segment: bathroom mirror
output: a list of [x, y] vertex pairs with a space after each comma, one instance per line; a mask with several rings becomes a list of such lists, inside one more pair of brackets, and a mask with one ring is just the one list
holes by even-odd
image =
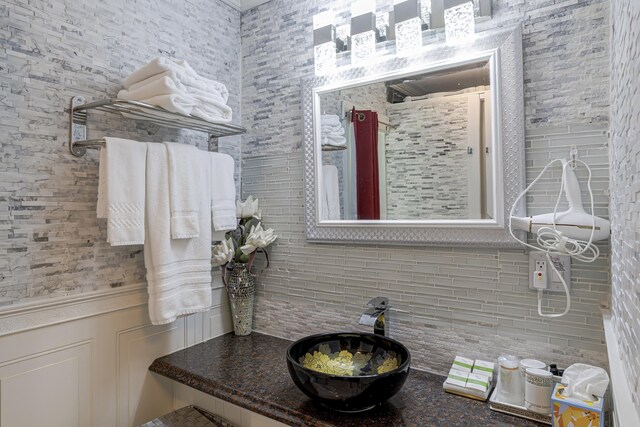
[[408, 58], [390, 57], [365, 67], [350, 68], [327, 77], [317, 77], [303, 82], [305, 146], [305, 215], [307, 239], [320, 242], [338, 241], [444, 245], [468, 245], [506, 247], [518, 247], [507, 231], [508, 210], [524, 185], [524, 110], [521, 41], [520, 27], [477, 38], [471, 45], [454, 47], [441, 44], [428, 46], [418, 55]]

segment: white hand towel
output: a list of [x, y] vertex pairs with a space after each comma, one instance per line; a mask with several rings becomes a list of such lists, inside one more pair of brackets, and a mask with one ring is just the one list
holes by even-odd
[[211, 202], [212, 222], [214, 230], [221, 231], [235, 230], [237, 226], [236, 211], [236, 195], [234, 173], [234, 160], [230, 155], [219, 153], [209, 153], [211, 165], [211, 185], [212, 191]]
[[324, 199], [326, 204], [325, 211], [325, 219], [332, 220], [340, 220], [340, 203], [339, 190], [338, 171], [335, 165], [324, 165], [323, 169]]
[[128, 88], [128, 92], [135, 92], [158, 81], [158, 80], [169, 79], [175, 87], [184, 93], [192, 95], [200, 96], [204, 98], [211, 99], [226, 105], [228, 98], [228, 93], [226, 89], [222, 92], [220, 92], [220, 88], [216, 86], [206, 90], [203, 90], [199, 88], [183, 84], [178, 75], [172, 71], [166, 71], [166, 72], [152, 76], [140, 82], [133, 84]]
[[[171, 220], [171, 235], [173, 239], [187, 239], [199, 237], [199, 197], [201, 193], [201, 188], [205, 180], [210, 180], [209, 165], [204, 166], [200, 159], [205, 154], [192, 145], [171, 143], [165, 142], [168, 155], [169, 175], [169, 185]], [[211, 183], [206, 183], [208, 189]]]
[[116, 138], [106, 138], [105, 153], [100, 154], [105, 164], [100, 166], [106, 179], [106, 202], [104, 198], [104, 191], [105, 183], [103, 179], [103, 192], [99, 192], [99, 215], [104, 216], [106, 205], [107, 229], [107, 240], [112, 246], [131, 245], [143, 244], [145, 239], [144, 219], [145, 205], [145, 168], [147, 144], [135, 141]]
[[[203, 311], [211, 306], [211, 256], [210, 177], [199, 183], [199, 212], [198, 223], [201, 237], [190, 239], [172, 239], [170, 231], [171, 216], [170, 205], [168, 159], [166, 146], [162, 144], [149, 144], [147, 156], [146, 215], [147, 238], [144, 249], [144, 256], [147, 273], [150, 319], [154, 325], [169, 323], [175, 320], [178, 316]], [[202, 169], [209, 169], [209, 156], [199, 156], [197, 160], [201, 164], [192, 166]]]
[[100, 149], [99, 162], [99, 177], [97, 207], [97, 218], [108, 218], [107, 196], [108, 186], [107, 174], [106, 170], [107, 162], [106, 148], [104, 147]]
[[212, 92], [219, 93], [226, 103], [228, 96], [228, 91], [224, 84], [201, 76], [185, 61], [162, 57], [158, 57], [136, 70], [124, 80], [123, 85], [125, 89], [130, 89], [133, 84], [138, 83], [155, 75], [169, 72], [173, 73], [178, 80], [185, 84], [206, 92]]

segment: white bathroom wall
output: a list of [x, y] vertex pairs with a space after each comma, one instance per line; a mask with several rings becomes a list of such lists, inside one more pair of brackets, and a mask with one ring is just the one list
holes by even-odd
[[[524, 251], [469, 248], [396, 247], [384, 245], [311, 244], [305, 242], [304, 225], [300, 79], [313, 76], [311, 15], [331, 7], [342, 18], [347, 17], [349, 1], [312, 1], [274, 0], [242, 14], [243, 72], [243, 124], [250, 130], [243, 140], [243, 195], [260, 197], [265, 225], [276, 229], [279, 239], [271, 250], [271, 267], [259, 277], [256, 319], [257, 329], [292, 339], [313, 332], [354, 329], [368, 299], [379, 295], [388, 296], [394, 306], [404, 311], [392, 313], [393, 336], [410, 345], [415, 366], [444, 373], [456, 353], [476, 357], [495, 357], [504, 352], [566, 364], [576, 361], [607, 365], [600, 305], [609, 303], [609, 252], [607, 244], [601, 245], [602, 257], [594, 264], [573, 263], [572, 310], [565, 318], [550, 321], [537, 316], [535, 292], [528, 290], [528, 258]], [[607, 0], [530, 0], [493, 0], [494, 18], [478, 24], [478, 32], [522, 22], [525, 83], [527, 179], [532, 180], [548, 161], [558, 156], [567, 157], [571, 143], [579, 146], [580, 156], [593, 167], [597, 215], [608, 216], [608, 176], [609, 12]], [[551, 210], [558, 190], [556, 172], [527, 198], [531, 213]], [[564, 296], [560, 295], [547, 299], [543, 309], [557, 311], [564, 309]]]
[[634, 0], [612, 0], [611, 73], [611, 176], [612, 188], [611, 195], [612, 245], [612, 308], [616, 336], [611, 345], [617, 344], [622, 360], [611, 363], [621, 362], [639, 418], [640, 416], [640, 195], [640, 85], [638, 78], [640, 74], [640, 52], [637, 47], [640, 34], [640, 3]]

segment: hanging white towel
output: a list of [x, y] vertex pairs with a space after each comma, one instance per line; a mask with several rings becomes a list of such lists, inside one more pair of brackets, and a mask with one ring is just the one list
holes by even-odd
[[182, 83], [206, 92], [211, 92], [220, 93], [225, 102], [228, 100], [228, 91], [224, 84], [201, 76], [185, 61], [164, 57], [157, 57], [135, 71], [124, 80], [123, 85], [125, 89], [129, 89], [135, 84], [156, 75], [169, 72], [177, 78]]
[[212, 190], [211, 203], [212, 222], [214, 230], [221, 231], [235, 230], [237, 226], [236, 211], [236, 194], [234, 174], [234, 160], [230, 155], [219, 153], [209, 153], [211, 165], [211, 186]]
[[168, 154], [169, 176], [169, 189], [171, 220], [171, 238], [176, 239], [187, 239], [199, 237], [199, 208], [202, 184], [210, 188], [210, 184], [203, 181], [210, 180], [209, 170], [211, 166], [203, 164], [199, 159], [205, 154], [192, 145], [164, 142]]
[[99, 171], [97, 208], [97, 218], [107, 218], [108, 216], [107, 200], [108, 182], [106, 172], [107, 159], [106, 152], [106, 148], [102, 147], [100, 151], [99, 158]]
[[[199, 183], [198, 223], [201, 237], [189, 239], [172, 239], [170, 231], [171, 215], [170, 207], [168, 159], [167, 150], [165, 144], [149, 144], [147, 156], [146, 215], [147, 238], [145, 242], [144, 255], [148, 285], [150, 319], [154, 325], [169, 323], [173, 321], [179, 316], [206, 310], [211, 304], [211, 242], [210, 177]], [[192, 166], [202, 169], [209, 169], [209, 156], [199, 156], [197, 160], [199, 164]]]
[[338, 171], [335, 165], [323, 165], [323, 183], [324, 187], [323, 192], [323, 200], [325, 204], [324, 211], [324, 219], [333, 220], [340, 220], [340, 205], [339, 188]]
[[106, 145], [100, 154], [101, 163], [99, 169], [100, 173], [98, 195], [98, 218], [107, 217], [107, 240], [112, 246], [133, 245], [143, 244], [145, 239], [144, 217], [145, 207], [145, 168], [147, 144], [136, 141], [106, 137]]

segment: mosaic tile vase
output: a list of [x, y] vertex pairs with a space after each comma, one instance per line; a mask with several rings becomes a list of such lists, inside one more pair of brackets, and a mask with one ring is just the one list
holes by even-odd
[[252, 331], [252, 327], [255, 293], [255, 284], [254, 277], [248, 270], [245, 264], [235, 264], [230, 273], [227, 285], [227, 290], [229, 297], [231, 312], [235, 335], [242, 336], [249, 335]]

